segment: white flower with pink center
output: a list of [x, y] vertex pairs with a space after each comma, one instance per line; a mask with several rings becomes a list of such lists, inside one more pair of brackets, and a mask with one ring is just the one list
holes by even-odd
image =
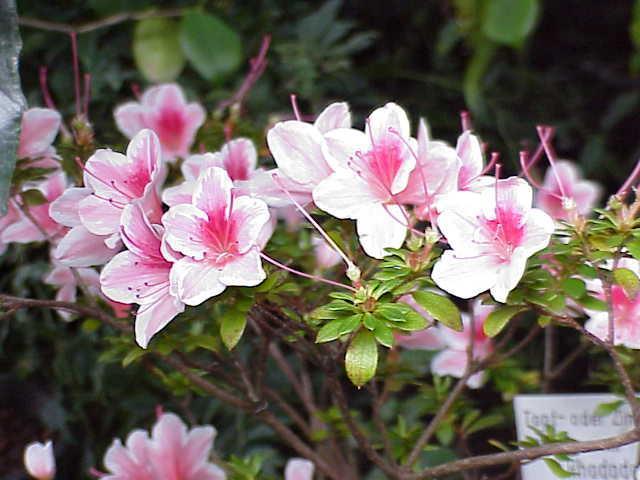
[[400, 203], [414, 205], [414, 213], [419, 220], [436, 220], [438, 214], [436, 206], [438, 198], [444, 194], [457, 191], [460, 166], [460, 161], [455, 149], [443, 142], [430, 140], [426, 123], [421, 119], [418, 130], [417, 145], [417, 166], [410, 174], [407, 187], [396, 197]]
[[165, 173], [159, 140], [152, 130], [142, 130], [130, 142], [125, 155], [105, 149], [98, 150], [88, 159], [84, 167], [84, 185], [91, 189], [91, 194], [79, 202], [79, 216], [83, 224], [91, 234], [116, 237], [120, 227], [120, 218], [125, 207], [134, 201], [140, 200], [146, 214], [153, 223], [158, 223], [162, 212], [157, 190], [164, 180]]
[[[621, 285], [613, 285], [611, 288], [610, 299], [612, 306], [614, 329], [614, 344], [628, 347], [634, 349], [640, 349], [640, 291], [633, 294], [628, 293]], [[585, 328], [590, 332], [602, 340], [606, 341], [610, 338], [609, 333], [609, 313], [601, 311], [586, 311], [590, 318], [585, 324]]]
[[333, 173], [326, 148], [325, 138], [331, 131], [351, 127], [351, 117], [348, 104], [344, 103], [333, 103], [324, 109], [313, 124], [308, 123], [298, 120], [291, 120], [277, 123], [267, 134], [267, 142], [270, 150], [278, 167], [276, 173], [298, 185], [297, 190], [303, 190], [309, 193], [323, 180]]
[[315, 468], [313, 462], [302, 458], [291, 458], [286, 462], [284, 480], [312, 480]]
[[175, 84], [166, 84], [153, 87], [144, 92], [140, 102], [128, 102], [116, 108], [114, 115], [118, 129], [131, 139], [143, 129], [151, 129], [158, 135], [165, 160], [173, 160], [177, 157], [184, 157], [188, 155], [198, 129], [205, 122], [205, 111], [199, 103], [187, 103], [181, 88]]
[[[460, 379], [466, 373], [468, 357], [467, 349], [473, 338], [473, 360], [482, 360], [490, 355], [494, 348], [491, 339], [485, 335], [483, 327], [486, 319], [495, 307], [488, 305], [483, 305], [478, 298], [473, 304], [471, 314], [462, 313], [463, 330], [458, 332], [440, 324], [437, 326], [441, 339], [447, 347], [432, 358], [431, 369], [434, 374], [441, 376], [449, 375]], [[484, 382], [485, 373], [481, 371], [476, 373], [469, 378], [467, 385], [471, 388], [479, 388]], [[471, 328], [472, 324], [471, 317], [473, 317], [473, 331]]]
[[583, 179], [578, 167], [569, 161], [560, 160], [555, 162], [555, 166], [547, 170], [542, 187], [537, 193], [536, 204], [555, 219], [564, 220], [570, 220], [572, 210], [580, 215], [588, 215], [596, 204], [602, 192], [601, 188], [597, 183]]
[[438, 207], [443, 211], [438, 219], [438, 226], [451, 247], [446, 251], [435, 265], [432, 274], [433, 279], [440, 288], [460, 298], [471, 298], [486, 290], [490, 291], [496, 301], [505, 302], [510, 291], [515, 288], [522, 277], [529, 257], [547, 246], [554, 229], [554, 223], [550, 216], [540, 209], [531, 208], [533, 192], [528, 183], [516, 176], [498, 182], [492, 187], [487, 187], [480, 192], [460, 191], [442, 197]]
[[175, 316], [184, 311], [184, 305], [170, 290], [170, 274], [175, 258], [175, 252], [170, 252], [162, 242], [163, 228], [159, 225], [152, 225], [138, 202], [124, 207], [120, 234], [127, 250], [116, 255], [103, 269], [100, 276], [101, 289], [107, 298], [119, 303], [140, 305], [136, 315], [135, 329], [136, 341], [141, 347], [146, 348], [151, 338], [168, 324]]
[[162, 221], [166, 229], [166, 241], [169, 246], [185, 256], [175, 263], [171, 271], [171, 291], [188, 305], [197, 305], [221, 293], [229, 286], [255, 286], [262, 282], [266, 276], [262, 268], [260, 256], [260, 234], [270, 217], [267, 205], [261, 200], [245, 196], [237, 196], [232, 192], [233, 184], [225, 170], [213, 166], [201, 173], [194, 190], [191, 203], [173, 206], [163, 217]]
[[44, 444], [37, 442], [33, 442], [26, 447], [24, 453], [24, 461], [25, 467], [30, 476], [38, 480], [53, 480], [56, 470], [55, 459], [53, 453], [52, 441], [48, 441]]
[[189, 429], [176, 414], [164, 413], [158, 419], [151, 432], [151, 437], [145, 430], [136, 430], [130, 433], [124, 446], [117, 438], [106, 453], [104, 459], [105, 468], [110, 472], [99, 477], [106, 480], [226, 480], [226, 473], [219, 467], [208, 460], [217, 431], [211, 426], [199, 426]]
[[372, 112], [368, 119], [365, 132], [342, 128], [330, 131], [325, 136], [328, 150], [330, 154], [327, 158], [334, 172], [313, 190], [313, 199], [318, 207], [337, 218], [356, 220], [358, 236], [364, 251], [373, 258], [382, 258], [386, 255], [385, 248], [400, 248], [404, 242], [407, 230], [406, 214], [397, 200], [397, 195], [407, 187], [409, 176], [416, 164], [411, 148], [416, 141], [410, 138], [410, 126], [406, 113], [396, 104], [390, 103]]

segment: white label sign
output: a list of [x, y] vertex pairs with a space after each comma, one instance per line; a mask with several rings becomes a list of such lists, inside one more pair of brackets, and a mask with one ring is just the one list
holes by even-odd
[[[581, 441], [601, 439], [618, 435], [631, 430], [633, 421], [628, 405], [624, 404], [615, 412], [607, 416], [598, 416], [594, 413], [599, 404], [612, 402], [621, 398], [608, 394], [570, 394], [566, 395], [520, 395], [515, 397], [514, 402], [517, 436], [519, 440], [523, 440], [528, 436], [539, 438], [530, 426], [544, 431], [547, 425], [552, 425], [557, 432], [564, 431], [573, 439]], [[559, 462], [566, 470], [575, 474], [573, 478], [583, 480], [633, 480], [635, 468], [638, 463], [638, 442], [614, 449], [604, 451], [585, 453], [572, 456], [569, 462]], [[558, 480], [541, 459], [522, 466], [522, 480]]]

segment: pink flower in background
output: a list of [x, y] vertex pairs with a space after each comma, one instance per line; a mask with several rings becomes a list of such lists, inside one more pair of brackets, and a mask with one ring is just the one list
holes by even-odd
[[405, 112], [396, 104], [390, 103], [372, 112], [368, 119], [365, 132], [343, 128], [332, 130], [325, 135], [329, 155], [327, 160], [335, 171], [313, 190], [313, 197], [317, 207], [338, 218], [356, 220], [357, 231], [361, 245], [367, 254], [375, 258], [382, 258], [386, 255], [385, 248], [400, 248], [404, 242], [407, 230], [405, 214], [395, 197], [407, 187], [409, 176], [416, 164], [411, 149], [410, 126]]
[[510, 291], [516, 287], [525, 272], [527, 258], [546, 247], [554, 230], [554, 222], [545, 212], [531, 207], [533, 192], [528, 183], [518, 177], [511, 177], [483, 190], [479, 193], [465, 191], [457, 192], [444, 196], [438, 205], [442, 212], [438, 220], [438, 225], [452, 249], [445, 251], [433, 268], [432, 278], [440, 288], [460, 298], [471, 298], [488, 289], [496, 301], [505, 302]]
[[580, 215], [588, 215], [601, 195], [602, 189], [597, 183], [582, 179], [582, 175], [576, 165], [568, 161], [561, 160], [556, 162], [555, 169], [549, 168], [546, 173], [542, 187], [537, 193], [536, 204], [555, 219], [569, 220], [573, 208]]
[[204, 122], [206, 114], [201, 105], [197, 103], [187, 103], [181, 88], [175, 84], [165, 84], [149, 88], [144, 92], [140, 102], [128, 102], [116, 108], [114, 115], [116, 123], [120, 131], [131, 139], [143, 129], [151, 129], [156, 133], [162, 146], [162, 150], [165, 160], [173, 160], [177, 157], [187, 157], [194, 141], [197, 130]]
[[342, 260], [338, 252], [329, 245], [326, 240], [319, 235], [313, 234], [311, 238], [311, 242], [316, 260], [316, 265], [321, 269], [328, 269], [333, 267], [342, 262]]
[[7, 206], [7, 210], [6, 214], [0, 217], [0, 255], [6, 251], [7, 245], [8, 242], [4, 242], [2, 238], [2, 232], [6, 230], [6, 229], [20, 218], [18, 211], [12, 202], [10, 201]]
[[51, 203], [49, 207], [49, 216], [61, 225], [70, 228], [58, 243], [52, 253], [52, 257], [63, 265], [70, 267], [86, 267], [104, 264], [116, 254], [120, 245], [118, 241], [116, 245], [107, 246], [105, 242], [108, 238], [107, 236], [96, 235], [92, 233], [82, 224], [79, 214], [79, 206], [81, 201], [91, 195], [91, 189], [85, 188], [72, 187], [65, 190], [63, 194]]
[[[479, 299], [473, 302], [471, 314], [462, 313], [463, 331], [457, 332], [438, 323], [438, 329], [442, 340], [447, 348], [436, 355], [432, 360], [431, 369], [434, 374], [441, 376], [450, 375], [461, 379], [467, 369], [467, 349], [473, 335], [473, 359], [480, 360], [486, 358], [493, 350], [492, 340], [484, 334], [483, 326], [487, 317], [495, 307], [488, 305], [482, 305]], [[471, 388], [478, 388], [484, 383], [484, 372], [478, 372], [469, 378], [467, 385]], [[469, 315], [473, 316], [475, 329], [471, 332], [471, 320]]]
[[51, 203], [63, 194], [67, 184], [64, 173], [60, 172], [49, 175], [45, 180], [25, 185], [24, 190], [33, 189], [40, 191], [46, 200], [43, 204], [24, 207], [28, 215], [18, 208], [19, 198], [15, 198], [9, 201], [15, 203], [13, 212], [18, 218], [0, 232], [0, 244], [14, 243], [27, 243], [51, 239], [64, 232], [64, 228], [49, 216], [49, 208]]
[[46, 159], [45, 162], [38, 162], [37, 166], [44, 167], [55, 167], [59, 165], [56, 161], [51, 159], [56, 154], [52, 145], [58, 133], [61, 123], [61, 116], [57, 111], [45, 108], [32, 108], [27, 110], [23, 113], [17, 156], [20, 159], [28, 158], [33, 160], [40, 159]]
[[412, 295], [405, 295], [400, 298], [400, 301], [410, 306], [426, 319], [430, 325], [425, 329], [405, 334], [395, 333], [395, 340], [397, 345], [407, 349], [424, 350], [439, 350], [445, 346], [441, 337], [439, 329], [433, 327], [435, 321], [431, 315], [413, 299]]
[[152, 337], [169, 323], [175, 316], [184, 311], [184, 304], [171, 293], [169, 279], [175, 253], [170, 257], [166, 246], [162, 244], [163, 228], [159, 225], [152, 225], [146, 216], [140, 204], [134, 203], [124, 208], [120, 233], [127, 250], [118, 254], [103, 268], [100, 278], [102, 292], [109, 298], [117, 302], [128, 304], [140, 304], [136, 317], [135, 327], [136, 341], [142, 348], [146, 348]]
[[288, 460], [285, 469], [284, 480], [312, 480], [315, 468], [313, 462], [302, 458], [293, 458]]
[[[612, 306], [614, 326], [614, 345], [622, 345], [634, 349], [640, 349], [640, 293], [635, 293], [633, 296], [626, 292], [622, 286], [618, 285], [612, 285], [610, 299]], [[586, 311], [590, 318], [585, 324], [585, 328], [590, 332], [599, 338], [605, 341], [609, 339], [609, 313], [601, 311]]]
[[456, 147], [456, 152], [460, 162], [460, 167], [457, 178], [459, 190], [478, 191], [483, 188], [494, 184], [495, 180], [494, 177], [482, 175], [485, 167], [482, 149], [479, 139], [469, 131], [465, 131], [459, 136]]
[[333, 173], [328, 156], [325, 143], [325, 136], [332, 131], [351, 127], [351, 119], [348, 104], [344, 103], [335, 103], [328, 106], [317, 118], [314, 124], [293, 120], [277, 123], [267, 134], [267, 143], [277, 165], [279, 175], [299, 184], [299, 189], [304, 189], [309, 192], [323, 180]]
[[52, 443], [50, 440], [45, 443], [34, 442], [30, 444], [25, 448], [24, 455], [24, 461], [25, 467], [30, 476], [38, 480], [51, 480], [55, 477], [56, 467]]
[[117, 438], [106, 453], [104, 459], [104, 464], [109, 473], [102, 477], [105, 480], [226, 480], [226, 474], [220, 467], [210, 462], [209, 457], [217, 431], [211, 426], [198, 426], [189, 430], [179, 417], [171, 413], [165, 413], [160, 416], [153, 428], [150, 437], [146, 431], [136, 430], [130, 433], [124, 446]]
[[426, 123], [422, 119], [419, 125], [417, 142], [417, 164], [415, 169], [411, 172], [406, 189], [396, 197], [400, 203], [414, 205], [414, 212], [419, 220], [428, 220], [437, 218], [436, 200], [440, 195], [456, 191], [458, 186], [458, 172], [460, 168], [460, 162], [455, 150], [444, 142], [430, 140]]
[[83, 224], [91, 234], [116, 237], [120, 227], [120, 218], [125, 207], [135, 200], [140, 200], [146, 214], [152, 222], [158, 223], [162, 212], [157, 190], [164, 180], [165, 170], [162, 162], [160, 144], [155, 133], [150, 130], [141, 130], [130, 142], [125, 155], [104, 149], [96, 151], [87, 161], [84, 168], [84, 184], [91, 189], [91, 194], [79, 202], [79, 216]]
[[[100, 296], [100, 283], [98, 271], [88, 268], [75, 268], [76, 276], [72, 269], [55, 261], [55, 258], [53, 261], [53, 268], [44, 278], [44, 282], [58, 289], [55, 299], [59, 301], [75, 303], [77, 298], [77, 289], [81, 287], [85, 288], [90, 295]], [[70, 312], [63, 310], [56, 310], [64, 320], [70, 320], [72, 316]], [[79, 279], [82, 285], [77, 284]]]
[[255, 286], [262, 282], [265, 277], [260, 258], [260, 235], [270, 218], [268, 207], [263, 201], [246, 196], [235, 196], [232, 192], [233, 184], [227, 173], [222, 168], [212, 167], [201, 173], [197, 181], [191, 204], [182, 204], [171, 207], [162, 220], [166, 229], [165, 238], [169, 246], [185, 256], [175, 263], [171, 271], [171, 290], [187, 305], [197, 305], [223, 292], [227, 286]]

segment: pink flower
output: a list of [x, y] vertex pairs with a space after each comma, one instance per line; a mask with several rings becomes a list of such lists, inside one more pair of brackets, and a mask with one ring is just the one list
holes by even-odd
[[594, 182], [583, 179], [577, 166], [570, 162], [561, 160], [556, 162], [555, 169], [549, 168], [546, 172], [542, 189], [538, 191], [536, 202], [538, 206], [554, 218], [562, 220], [569, 220], [573, 208], [579, 215], [589, 215], [602, 192], [600, 186]]
[[187, 157], [194, 141], [197, 130], [204, 122], [206, 114], [201, 105], [197, 103], [187, 103], [183, 93], [179, 86], [175, 84], [165, 84], [150, 88], [143, 94], [140, 102], [128, 102], [116, 108], [114, 115], [116, 123], [120, 131], [131, 139], [142, 130], [147, 128], [152, 130], [158, 135], [165, 160], [173, 160], [177, 157]]
[[65, 190], [63, 194], [51, 203], [49, 207], [49, 216], [59, 224], [71, 228], [57, 244], [52, 254], [55, 260], [68, 267], [85, 267], [104, 264], [116, 254], [119, 246], [119, 241], [115, 246], [112, 242], [110, 246], [105, 243], [109, 237], [93, 234], [82, 224], [79, 214], [79, 208], [80, 202], [91, 195], [91, 189], [85, 188], [72, 187]]
[[419, 220], [428, 220], [437, 218], [436, 200], [440, 195], [456, 191], [458, 186], [458, 175], [460, 168], [460, 163], [456, 150], [443, 142], [430, 140], [428, 130], [425, 122], [421, 119], [418, 130], [417, 167], [410, 173], [408, 184], [405, 190], [399, 194], [397, 198], [400, 203], [415, 205], [414, 212]]
[[317, 118], [314, 124], [294, 120], [277, 123], [267, 134], [267, 143], [277, 165], [279, 175], [286, 178], [299, 185], [298, 189], [310, 192], [322, 181], [333, 173], [325, 143], [325, 136], [332, 131], [351, 127], [351, 118], [348, 105], [344, 103], [332, 103]]
[[496, 301], [505, 302], [510, 291], [516, 287], [525, 271], [527, 259], [536, 252], [546, 247], [554, 230], [553, 220], [541, 210], [532, 208], [532, 189], [524, 180], [514, 177], [500, 181], [493, 187], [483, 189], [480, 193], [466, 191], [456, 192], [445, 196], [439, 204], [442, 211], [437, 223], [452, 249], [445, 252], [433, 268], [432, 278], [440, 288], [460, 298], [471, 298], [488, 289]]
[[[100, 295], [100, 284], [98, 271], [88, 268], [76, 268], [76, 276], [70, 267], [58, 263], [54, 258], [53, 262], [53, 269], [44, 277], [44, 282], [57, 288], [58, 290], [55, 299], [59, 301], [75, 303], [77, 298], [77, 290], [79, 286], [85, 287], [90, 295]], [[71, 320], [71, 313], [64, 310], [57, 310], [61, 317], [66, 320]], [[82, 281], [82, 285], [78, 285], [78, 280]]]
[[63, 232], [64, 228], [48, 215], [50, 204], [62, 194], [66, 187], [66, 179], [64, 173], [59, 172], [49, 175], [46, 179], [36, 183], [25, 185], [25, 190], [34, 189], [40, 191], [46, 200], [44, 204], [22, 207], [28, 212], [28, 216], [16, 206], [21, 202], [18, 198], [13, 199], [15, 209], [13, 214], [17, 215], [17, 219], [0, 232], [0, 243], [5, 244], [12, 242], [25, 243], [48, 240]]
[[52, 442], [48, 440], [45, 444], [34, 442], [30, 444], [25, 448], [24, 455], [24, 464], [29, 475], [38, 480], [50, 480], [54, 479], [56, 468]]
[[[612, 285], [610, 299], [612, 305], [614, 326], [614, 341], [615, 345], [622, 345], [634, 349], [640, 349], [640, 292], [633, 295], [628, 294], [621, 285]], [[590, 332], [599, 338], [606, 341], [609, 339], [609, 316], [608, 312], [598, 311], [586, 311], [590, 318], [585, 324], [585, 328]]]
[[460, 162], [460, 167], [457, 178], [459, 190], [477, 191], [494, 183], [495, 179], [489, 176], [483, 176], [484, 166], [484, 162], [482, 150], [479, 139], [469, 131], [465, 131], [459, 136], [456, 147], [456, 152]]
[[343, 128], [330, 131], [325, 136], [329, 155], [327, 160], [335, 171], [313, 190], [313, 197], [317, 207], [338, 218], [356, 220], [357, 231], [361, 245], [367, 254], [375, 258], [382, 258], [386, 255], [385, 248], [400, 248], [404, 242], [407, 230], [405, 214], [395, 197], [407, 187], [409, 176], [416, 164], [410, 148], [411, 142], [409, 121], [404, 111], [396, 104], [390, 103], [376, 110], [369, 116], [365, 132]]
[[107, 297], [117, 302], [128, 304], [136, 303], [140, 305], [136, 317], [135, 326], [136, 342], [145, 349], [152, 337], [163, 328], [178, 314], [184, 311], [184, 304], [171, 293], [169, 278], [176, 252], [170, 252], [162, 242], [163, 228], [159, 225], [151, 225], [140, 204], [134, 203], [124, 208], [120, 233], [127, 250], [118, 254], [104, 267], [100, 276], [102, 291]]
[[233, 184], [226, 172], [219, 167], [212, 167], [201, 173], [194, 190], [191, 204], [182, 204], [171, 207], [162, 220], [166, 230], [165, 236], [168, 246], [186, 256], [175, 263], [171, 271], [171, 289], [186, 305], [197, 305], [223, 292], [227, 286], [256, 286], [266, 278], [261, 265], [259, 248], [260, 234], [270, 217], [267, 206], [263, 201], [245, 196], [235, 196], [232, 192]]
[[[10, 201], [7, 206], [7, 213], [3, 216], [0, 217], [0, 232], [4, 232], [6, 229], [20, 218], [18, 211], [12, 202]], [[10, 242], [5, 242], [3, 239], [2, 233], [0, 233], [0, 255], [6, 251], [7, 245]]]
[[[461, 333], [439, 324], [438, 328], [442, 341], [446, 344], [447, 348], [436, 355], [432, 360], [431, 369], [434, 374], [441, 376], [450, 375], [461, 379], [467, 369], [467, 349], [472, 337], [471, 322], [469, 314], [461, 313], [464, 327]], [[493, 350], [492, 340], [484, 334], [483, 326], [486, 319], [493, 307], [489, 305], [482, 305], [480, 301], [476, 300], [473, 305], [471, 314], [474, 320], [473, 345], [473, 359], [480, 360], [486, 358]], [[470, 388], [478, 388], [484, 383], [484, 372], [478, 372], [470, 377], [467, 384]]]
[[[45, 108], [32, 108], [25, 111], [23, 115], [22, 120], [17, 157], [21, 159], [27, 158], [34, 159], [49, 158], [55, 156], [55, 151], [52, 145], [59, 130], [61, 123], [61, 116], [57, 111]], [[57, 162], [53, 161], [54, 163], [40, 166], [58, 166]]]
[[415, 301], [411, 295], [405, 295], [400, 298], [400, 301], [410, 306], [426, 319], [431, 325], [424, 329], [407, 334], [395, 333], [395, 340], [397, 345], [407, 349], [416, 350], [438, 350], [444, 348], [445, 345], [441, 337], [440, 330], [431, 326], [436, 322], [431, 315]]
[[311, 238], [311, 242], [312, 244], [317, 266], [321, 269], [328, 269], [340, 263], [342, 260], [340, 256], [321, 236], [314, 234]]
[[96, 151], [86, 162], [84, 170], [84, 184], [91, 189], [91, 194], [79, 202], [79, 215], [83, 225], [93, 234], [104, 236], [117, 235], [120, 225], [120, 218], [125, 207], [135, 200], [140, 200], [146, 214], [154, 223], [158, 223], [162, 212], [157, 190], [164, 179], [165, 170], [162, 162], [160, 145], [156, 134], [150, 130], [141, 130], [130, 142], [125, 155], [104, 149]]
[[130, 433], [124, 446], [117, 438], [106, 453], [104, 459], [105, 467], [110, 473], [101, 478], [105, 480], [226, 480], [226, 474], [221, 468], [208, 461], [217, 430], [210, 426], [195, 427], [189, 430], [179, 417], [171, 413], [166, 413], [161, 415], [152, 430], [151, 437], [144, 430], [136, 430]]
[[293, 458], [288, 460], [285, 469], [285, 473], [284, 480], [312, 480], [314, 472], [314, 465], [311, 461], [301, 458]]

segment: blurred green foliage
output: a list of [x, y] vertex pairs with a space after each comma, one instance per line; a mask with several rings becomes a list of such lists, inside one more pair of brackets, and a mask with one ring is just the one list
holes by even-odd
[[[95, 128], [97, 145], [119, 146], [127, 143], [113, 123], [113, 106], [133, 97], [132, 88], [174, 79], [210, 110], [235, 91], [266, 33], [272, 35], [268, 69], [247, 98], [246, 115], [237, 131], [257, 137], [274, 115], [289, 115], [289, 93], [297, 93], [304, 113], [312, 114], [332, 99], [349, 100], [359, 122], [373, 106], [392, 100], [404, 105], [415, 119], [420, 115], [427, 117], [435, 137], [453, 140], [459, 131], [458, 111], [470, 107], [476, 129], [510, 171], [516, 171], [518, 150], [535, 146], [535, 124], [544, 123], [557, 126], [556, 148], [562, 156], [580, 161], [589, 176], [615, 191], [640, 154], [640, 77], [640, 1], [563, 0], [444, 0], [385, 2], [380, 0], [316, 1], [254, 0], [238, 1], [64, 0], [49, 2], [26, 0], [19, 2], [20, 16], [78, 25], [126, 12], [179, 10], [183, 15], [124, 22], [78, 35], [81, 70], [91, 74], [91, 120]], [[12, 422], [0, 421], [0, 438], [28, 440], [54, 434], [61, 479], [84, 478], [89, 466], [101, 466], [101, 457], [112, 438], [152, 423], [154, 406], [161, 405], [199, 423], [210, 422], [219, 427], [218, 450], [226, 457], [232, 454], [234, 479], [253, 478], [260, 465], [266, 478], [278, 478], [289, 449], [275, 443], [268, 429], [212, 400], [198, 398], [169, 374], [157, 376], [140, 351], [118, 343], [92, 321], [63, 323], [54, 312], [22, 311], [0, 324], [0, 419], [13, 418]], [[463, 425], [470, 435], [490, 427], [493, 434], [511, 438], [511, 410], [499, 406], [501, 397], [536, 388], [538, 361], [528, 352], [489, 373], [495, 388], [462, 403], [436, 434], [442, 446], [425, 455], [423, 464], [433, 464], [453, 458], [450, 447], [454, 425]], [[73, 80], [69, 37], [62, 33], [23, 26], [22, 82], [30, 106], [42, 105], [38, 76], [40, 66], [48, 67], [48, 82], [57, 105], [68, 120], [73, 114]], [[414, 394], [401, 399], [393, 397], [381, 413], [386, 420], [398, 419], [391, 436], [398, 457], [408, 454], [405, 447], [417, 438], [416, 419], [434, 412], [452, 385], [445, 379], [425, 381], [430, 352], [402, 352], [399, 375], [414, 387]], [[221, 314], [241, 307], [232, 302], [175, 321], [167, 331], [174, 344], [156, 342], [155, 348], [217, 348], [235, 343], [243, 323], [233, 316], [219, 336]], [[37, 298], [52, 298], [54, 293], [40, 281], [48, 268], [48, 249], [13, 246], [0, 259], [0, 291]], [[280, 233], [271, 241], [271, 250], [312, 268], [303, 251], [309, 246], [309, 232], [304, 228], [300, 234]], [[0, 441], [0, 478], [21, 478], [20, 450]], [[215, 148], [223, 139], [221, 124], [212, 118], [201, 139], [208, 148]], [[588, 381], [602, 386], [612, 379], [595, 367], [593, 375], [582, 385], [575, 374], [563, 389], [589, 388]], [[294, 301], [297, 284], [279, 282], [268, 301]], [[325, 423], [341, 422], [336, 411], [322, 412]], [[271, 383], [288, 388], [275, 372], [266, 371]], [[576, 369], [587, 376], [588, 366], [578, 363]], [[170, 385], [175, 395], [169, 395], [162, 383]], [[364, 392], [358, 392], [353, 399], [356, 406]], [[382, 358], [377, 371], [386, 371]], [[486, 412], [481, 424], [477, 411]], [[318, 299], [303, 299], [313, 306]], [[244, 339], [237, 347], [242, 356]]]

